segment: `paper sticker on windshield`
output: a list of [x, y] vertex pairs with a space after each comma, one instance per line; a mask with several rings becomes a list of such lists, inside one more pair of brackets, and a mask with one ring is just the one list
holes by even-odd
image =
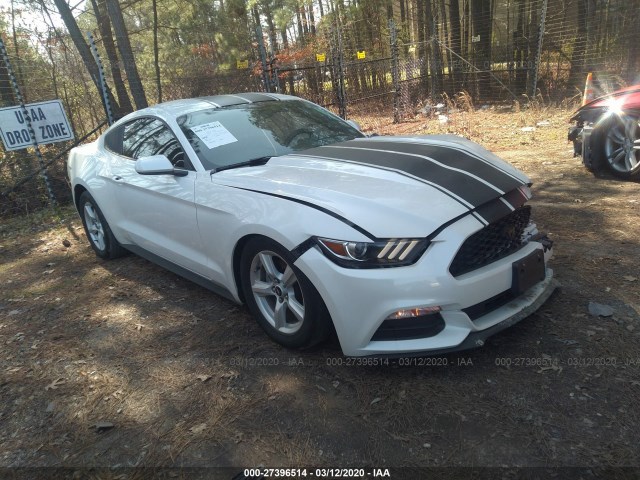
[[190, 128], [210, 150], [211, 149], [238, 141], [218, 120], [210, 123], [204, 124]]

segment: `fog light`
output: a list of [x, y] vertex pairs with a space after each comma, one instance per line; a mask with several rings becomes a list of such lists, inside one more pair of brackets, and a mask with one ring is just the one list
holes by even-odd
[[426, 307], [409, 309], [405, 309], [399, 310], [393, 313], [386, 318], [386, 320], [394, 320], [401, 319], [412, 318], [429, 315], [437, 313], [441, 311], [441, 307], [437, 306], [430, 307]]

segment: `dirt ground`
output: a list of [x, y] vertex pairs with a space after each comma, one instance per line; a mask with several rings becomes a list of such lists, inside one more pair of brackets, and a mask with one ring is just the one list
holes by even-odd
[[[406, 365], [396, 360], [383, 365], [368, 365], [343, 358], [335, 340], [313, 351], [288, 351], [271, 342], [244, 309], [134, 255], [106, 263], [93, 255], [75, 212], [69, 208], [0, 223], [0, 476], [18, 475], [20, 467], [64, 467], [75, 478], [147, 478], [149, 471], [117, 467], [233, 467], [230, 471], [196, 470], [203, 478], [228, 478], [243, 467], [389, 467], [393, 479], [402, 476], [399, 467], [639, 467], [640, 383], [640, 251], [640, 184], [589, 174], [574, 157], [565, 137], [569, 111], [545, 108], [516, 112], [489, 108], [472, 113], [451, 112], [446, 123], [420, 116], [398, 126], [378, 121], [375, 129], [386, 134], [460, 133], [484, 145], [529, 175], [533, 181], [535, 221], [556, 242], [552, 266], [562, 286], [537, 313], [491, 339], [483, 348]], [[604, 303], [615, 310], [609, 318], [589, 315], [588, 302]], [[30, 478], [53, 476], [54, 469], [28, 470]], [[170, 479], [188, 476], [185, 471], [171, 470]]]

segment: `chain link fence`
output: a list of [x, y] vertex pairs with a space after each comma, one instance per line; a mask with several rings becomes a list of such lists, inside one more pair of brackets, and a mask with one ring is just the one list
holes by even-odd
[[[579, 98], [587, 72], [593, 72], [599, 94], [640, 81], [640, 31], [633, 20], [640, 9], [640, 0], [484, 0], [420, 1], [396, 0], [385, 11], [363, 2], [361, 16], [333, 11], [309, 27], [311, 41], [296, 46], [296, 55], [278, 49], [279, 42], [261, 28], [257, 12], [248, 22], [238, 24], [238, 32], [247, 43], [232, 63], [217, 64], [204, 43], [201, 49], [156, 52], [158, 69], [142, 58], [142, 51], [134, 45], [133, 54], [114, 65], [109, 62], [110, 32], [97, 28], [93, 33], [97, 49], [105, 60], [105, 81], [117, 101], [127, 97], [127, 66], [137, 66], [148, 103], [209, 95], [253, 91], [279, 92], [306, 98], [329, 109], [344, 118], [357, 120], [368, 133], [380, 127], [438, 113], [441, 104], [469, 109], [489, 104], [521, 105], [533, 100], [552, 103]], [[107, 122], [103, 98], [68, 35], [55, 28], [47, 36], [30, 34], [5, 39], [8, 62], [0, 61], [0, 99], [2, 106], [19, 105], [15, 84], [27, 103], [58, 98], [63, 102], [78, 143], [95, 138]], [[55, 202], [66, 203], [70, 197], [64, 171], [65, 157], [73, 142], [62, 142], [24, 150], [7, 152], [0, 148], [0, 217], [24, 214]], [[112, 40], [122, 41], [114, 31]]]
[[[84, 102], [73, 94], [77, 86], [58, 81], [60, 68], [74, 68], [73, 62], [64, 65], [45, 61], [41, 57], [29, 55], [29, 51], [21, 51], [18, 41], [7, 47], [4, 41], [0, 41], [0, 107], [16, 107], [15, 114], [20, 116], [24, 128], [19, 131], [29, 146], [23, 149], [6, 151], [4, 143], [0, 148], [0, 217], [28, 214], [43, 207], [68, 202], [71, 197], [65, 171], [65, 159], [70, 148], [82, 141], [93, 137], [105, 123], [103, 111], [98, 106]], [[57, 99], [61, 99], [76, 140], [65, 141], [43, 145], [37, 143], [35, 135], [36, 126], [32, 124], [30, 104]], [[43, 42], [37, 47], [51, 53], [51, 45]]]

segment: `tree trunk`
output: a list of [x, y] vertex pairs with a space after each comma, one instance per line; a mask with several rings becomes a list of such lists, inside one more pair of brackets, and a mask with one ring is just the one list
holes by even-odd
[[[102, 87], [100, 83], [98, 67], [94, 59], [89, 47], [84, 40], [83, 36], [68, 5], [65, 0], [54, 0], [55, 4], [62, 19], [79, 53], [82, 60], [102, 98]], [[109, 88], [107, 86], [107, 94], [111, 105], [114, 110], [120, 108]]]
[[[491, 0], [475, 0], [471, 2], [472, 24], [473, 34], [476, 38], [475, 47], [474, 64], [476, 68], [480, 70], [478, 74], [478, 95], [486, 99], [490, 94], [491, 47], [492, 25], [493, 21], [492, 16]], [[480, 37], [478, 42], [477, 36]]]
[[299, 6], [296, 9], [297, 28], [298, 32], [298, 41], [302, 43], [304, 43], [305, 38], [302, 21], [301, 14]]
[[157, 0], [152, 0], [153, 18], [153, 41], [154, 63], [155, 73], [156, 79], [157, 93], [158, 103], [162, 103], [162, 90], [161, 75], [159, 63], [159, 56], [158, 33], [158, 21], [157, 4]]
[[463, 0], [462, 30], [461, 43], [461, 48], [462, 56], [466, 59], [471, 60], [469, 55], [470, 51], [469, 45], [470, 37], [470, 19], [469, 4], [469, 0]]
[[427, 52], [425, 42], [425, 29], [424, 31], [425, 23], [425, 1], [418, 1], [416, 7], [417, 19], [416, 26], [417, 30], [418, 52], [418, 58], [420, 62], [420, 70], [421, 82], [426, 91], [426, 89], [429, 81], [428, 74]]
[[110, 67], [116, 93], [118, 97], [119, 109], [114, 111], [114, 116], [118, 118], [133, 111], [133, 107], [131, 103], [123, 81], [116, 49], [108, 17], [106, 13], [104, 1], [90, 0], [96, 17], [97, 23]]
[[460, 13], [458, 0], [451, 0], [449, 4], [449, 19], [450, 25], [451, 43], [450, 47], [455, 54], [456, 55], [452, 55], [451, 74], [454, 87], [457, 90], [461, 89], [461, 83], [460, 72], [462, 68], [462, 65], [460, 57], [462, 56], [461, 45], [461, 36]]
[[315, 20], [313, 9], [313, 1], [310, 0], [309, 3], [308, 7], [309, 19], [310, 33], [315, 37], [316, 33]]
[[569, 79], [570, 86], [579, 87], [584, 80], [583, 75], [585, 71], [585, 58], [587, 34], [587, 10], [586, 5], [589, 0], [578, 0], [578, 8], [577, 19], [578, 23], [576, 35], [574, 39], [572, 55], [571, 55]]
[[[24, 79], [22, 74], [21, 65], [21, 61], [18, 43], [17, 39], [17, 35], [15, 21], [15, 15], [14, 2], [15, 1], [11, 0], [11, 14], [12, 34], [12, 38], [14, 46], [16, 61], [16, 66], [17, 71], [15, 75], [18, 80], [19, 84], [24, 84]], [[25, 96], [25, 102], [27, 97], [23, 91], [23, 96]]]
[[[107, 10], [114, 30], [121, 59], [123, 60], [132, 96], [137, 109], [146, 108], [148, 105], [143, 86], [140, 79], [126, 28], [118, 0], [105, 0], [107, 5]], [[58, 2], [63, 0], [55, 0]]]
[[530, 6], [529, 26], [528, 31], [529, 33], [527, 67], [527, 92], [535, 96], [536, 93], [532, 91], [535, 72], [535, 65], [537, 57], [537, 53], [539, 37], [539, 30], [538, 11], [539, 5], [531, 3]]
[[527, 39], [526, 41], [525, 20], [526, 0], [518, 0], [517, 7], [517, 26], [515, 31], [513, 34], [513, 43], [515, 71], [515, 93], [520, 94], [525, 93], [526, 87], [526, 81], [527, 71], [525, 63], [526, 56], [525, 54]]
[[278, 51], [277, 32], [273, 19], [273, 16], [269, 2], [269, 0], [262, 2], [263, 12], [266, 18], [268, 28], [269, 40], [271, 47], [271, 51], [274, 55]]
[[433, 98], [442, 93], [442, 61], [441, 48], [437, 40], [439, 38], [437, 9], [436, 5], [432, 5], [431, 0], [427, 0], [425, 3], [425, 22], [428, 35], [431, 39], [430, 45], [431, 49], [431, 60], [430, 64], [431, 80], [431, 93]]

